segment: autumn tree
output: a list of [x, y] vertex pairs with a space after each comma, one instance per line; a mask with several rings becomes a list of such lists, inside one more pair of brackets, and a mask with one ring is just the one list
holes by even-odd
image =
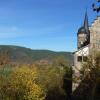
[[15, 68], [13, 73], [7, 78], [3, 78], [3, 76], [0, 80], [0, 99], [3, 100], [44, 100], [45, 98], [45, 94], [44, 90], [36, 81], [37, 77], [37, 73], [36, 69], [32, 69], [31, 67], [31, 69], [27, 67], [22, 67], [20, 68]]
[[0, 52], [0, 65], [5, 65], [9, 63], [10, 61], [9, 54], [8, 56], [8, 51], [4, 51], [6, 52]]

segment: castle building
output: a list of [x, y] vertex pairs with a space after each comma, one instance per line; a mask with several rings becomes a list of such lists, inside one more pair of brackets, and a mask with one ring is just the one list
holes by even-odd
[[89, 28], [88, 19], [87, 12], [85, 15], [84, 23], [82, 27], [80, 28], [79, 29], [77, 33], [77, 51], [74, 52], [74, 70], [76, 71], [80, 70], [82, 62], [85, 62], [87, 59], [87, 57], [89, 54], [90, 38], [90, 32]]
[[[85, 16], [84, 23], [82, 27], [80, 28], [79, 29], [77, 33], [77, 51], [74, 52], [74, 68], [73, 66], [74, 73], [73, 77], [78, 78], [79, 74], [79, 71], [82, 67], [82, 63], [86, 62], [87, 60], [88, 55], [95, 49], [98, 50], [100, 50], [100, 17], [97, 17], [97, 20], [96, 18], [90, 27], [88, 23], [88, 17], [86, 12]], [[73, 90], [79, 85], [77, 84], [73, 84]]]

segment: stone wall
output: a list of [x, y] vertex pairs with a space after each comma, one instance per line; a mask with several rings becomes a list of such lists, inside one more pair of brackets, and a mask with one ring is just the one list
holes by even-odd
[[90, 29], [90, 41], [91, 49], [89, 50], [95, 50], [93, 49], [98, 50], [100, 50], [100, 17], [98, 17], [91, 26]]

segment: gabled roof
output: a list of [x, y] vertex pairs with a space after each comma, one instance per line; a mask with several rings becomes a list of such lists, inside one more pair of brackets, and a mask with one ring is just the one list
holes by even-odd
[[90, 44], [87, 45], [81, 48], [74, 52], [72, 53], [74, 54], [79, 51], [85, 48], [90, 46]]

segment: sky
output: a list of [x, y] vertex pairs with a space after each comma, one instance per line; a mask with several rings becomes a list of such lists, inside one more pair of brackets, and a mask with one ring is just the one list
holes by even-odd
[[93, 12], [91, 7], [92, 3], [96, 2], [96, 0], [0, 0], [0, 45], [14, 45], [21, 46], [33, 49], [46, 49], [56, 51], [70, 51], [72, 52], [76, 50], [77, 48], [77, 32], [79, 28], [83, 25], [83, 22], [86, 10], [87, 10], [88, 15], [89, 19], [89, 23], [91, 26], [91, 24], [96, 17], [98, 15], [94, 12]]

